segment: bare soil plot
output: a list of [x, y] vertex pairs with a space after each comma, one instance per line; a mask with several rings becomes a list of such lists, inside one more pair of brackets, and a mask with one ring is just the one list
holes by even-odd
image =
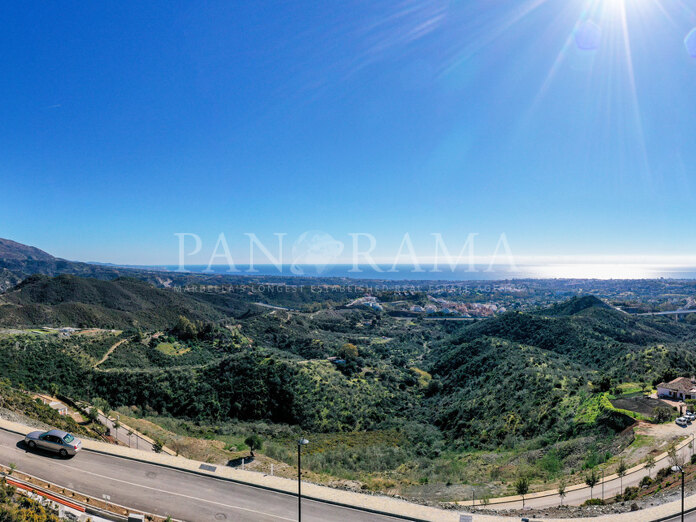
[[660, 400], [648, 397], [640, 396], [636, 396], [634, 397], [612, 399], [611, 403], [614, 407], [639, 413], [647, 417], [652, 417], [656, 408], [665, 406], [664, 402]]

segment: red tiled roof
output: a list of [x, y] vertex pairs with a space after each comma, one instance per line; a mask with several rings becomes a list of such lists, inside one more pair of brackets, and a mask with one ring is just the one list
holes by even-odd
[[696, 388], [696, 385], [692, 382], [690, 378], [684, 377], [679, 377], [667, 383], [662, 383], [658, 384], [658, 388], [659, 387], [675, 391], [684, 392], [690, 392]]

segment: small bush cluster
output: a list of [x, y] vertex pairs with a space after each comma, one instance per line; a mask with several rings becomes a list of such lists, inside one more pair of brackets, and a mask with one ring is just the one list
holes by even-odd
[[655, 480], [659, 482], [669, 476], [672, 472], [670, 467], [667, 467], [660, 469], [657, 473]]
[[630, 486], [625, 488], [623, 495], [619, 495], [623, 501], [627, 501], [635, 499], [638, 495], [640, 491], [641, 490], [637, 487], [632, 487]]
[[597, 498], [592, 498], [594, 499], [589, 499], [585, 501], [583, 505], [587, 506], [602, 505], [605, 503], [601, 499]]

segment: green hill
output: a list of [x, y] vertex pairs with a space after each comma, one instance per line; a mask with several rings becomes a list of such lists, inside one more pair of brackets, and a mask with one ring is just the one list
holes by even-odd
[[598, 298], [592, 295], [575, 297], [542, 310], [538, 313], [548, 316], [565, 316], [578, 314], [591, 309], [610, 309], [612, 308]]
[[[167, 330], [163, 337], [136, 337], [121, 345], [99, 368], [92, 368], [103, 350], [76, 336], [64, 341], [54, 336], [22, 336], [0, 339], [0, 364], [13, 382], [37, 389], [53, 381], [67, 394], [84, 399], [101, 396], [115, 406], [132, 406], [144, 411], [209, 422], [262, 420], [298, 425], [317, 432], [372, 430], [388, 424], [412, 422], [435, 425], [457, 447], [480, 449], [512, 448], [531, 443], [542, 445], [588, 436], [609, 439], [634, 421], [612, 407], [606, 394], [621, 382], [660, 381], [670, 376], [696, 373], [693, 325], [660, 318], [629, 316], [591, 298], [573, 299], [562, 305], [527, 313], [511, 312], [469, 325], [419, 321], [405, 322], [374, 311], [343, 308], [313, 312], [292, 312], [250, 307], [240, 294], [216, 297], [159, 289], [142, 281], [125, 278], [107, 281], [63, 275], [55, 278], [34, 275], [0, 296], [0, 324], [7, 326], [61, 324], [123, 328], [136, 325], [146, 331]], [[181, 315], [198, 324], [196, 332], [184, 335], [171, 328]], [[330, 363], [328, 356], [345, 357], [345, 343], [353, 345], [357, 354], [344, 364]], [[231, 321], [227, 329], [211, 323], [218, 319]]]
[[175, 323], [181, 314], [193, 320], [216, 320], [225, 317], [212, 306], [192, 298], [181, 292], [159, 289], [143, 281], [130, 278], [120, 278], [112, 281], [63, 275], [54, 278], [41, 275], [33, 275], [0, 296], [0, 326], [55, 326], [66, 325], [80, 327], [123, 328], [138, 326], [149, 329], [156, 329], [168, 327]]
[[695, 331], [691, 325], [660, 319], [632, 316], [603, 305], [579, 308], [574, 305], [578, 301], [571, 300], [559, 308], [566, 310], [577, 310], [572, 314], [557, 315], [558, 307], [554, 307], [532, 313], [510, 312], [486, 321], [479, 322], [452, 338], [451, 343], [455, 345], [484, 337], [494, 337], [533, 346], [565, 355], [569, 358], [594, 370], [611, 370], [617, 357], [639, 347], [662, 343], [676, 343], [693, 339]]
[[443, 383], [439, 393], [427, 401], [432, 405], [432, 420], [454, 438], [476, 447], [496, 447], [502, 444], [511, 445], [537, 437], [553, 440], [569, 438], [589, 429], [609, 432], [625, 428], [631, 421], [612, 411], [601, 411], [599, 415], [583, 415], [591, 396], [599, 390], [592, 383], [609, 378], [615, 383], [634, 381], [658, 382], [666, 375], [690, 374], [696, 371], [696, 355], [692, 343], [694, 332], [692, 326], [671, 321], [631, 316], [612, 309], [594, 298], [581, 298], [533, 313], [508, 313], [473, 325], [462, 332], [437, 343], [430, 355], [430, 372]]
[[[510, 312], [474, 323], [429, 321], [417, 318], [405, 321], [374, 310], [340, 307], [300, 312], [255, 306], [259, 295], [191, 293], [160, 289], [138, 280], [122, 278], [111, 281], [64, 276], [32, 276], [0, 297], [0, 324], [51, 324], [139, 326], [143, 335], [92, 332], [63, 337], [57, 334], [0, 332], [0, 368], [13, 387], [39, 391], [54, 386], [62, 395], [81, 400], [104, 399], [114, 408], [160, 422], [210, 427], [218, 435], [241, 429], [277, 434], [277, 454], [290, 463], [293, 456], [278, 448], [288, 446], [288, 433], [304, 433], [313, 440], [335, 440], [326, 452], [315, 458], [314, 469], [330, 476], [366, 477], [378, 460], [385, 476], [404, 485], [422, 484], [426, 477], [434, 483], [512, 482], [522, 469], [536, 481], [551, 480], [563, 472], [574, 472], [614, 455], [632, 441], [631, 425], [641, 416], [622, 409], [631, 402], [613, 400], [624, 389], [637, 390], [678, 375], [696, 374], [695, 325], [663, 318], [629, 316], [588, 297], [528, 313]], [[375, 434], [374, 445], [361, 445]], [[390, 434], [388, 443], [379, 442], [384, 434]]]

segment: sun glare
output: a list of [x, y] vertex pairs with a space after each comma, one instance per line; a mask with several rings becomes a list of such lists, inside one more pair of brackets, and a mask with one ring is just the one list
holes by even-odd
[[608, 264], [592, 263], [590, 264], [564, 264], [546, 265], [534, 267], [530, 267], [530, 271], [537, 277], [546, 278], [577, 278], [600, 279], [639, 279], [655, 277], [660, 271], [660, 267], [656, 266], [636, 264]]

